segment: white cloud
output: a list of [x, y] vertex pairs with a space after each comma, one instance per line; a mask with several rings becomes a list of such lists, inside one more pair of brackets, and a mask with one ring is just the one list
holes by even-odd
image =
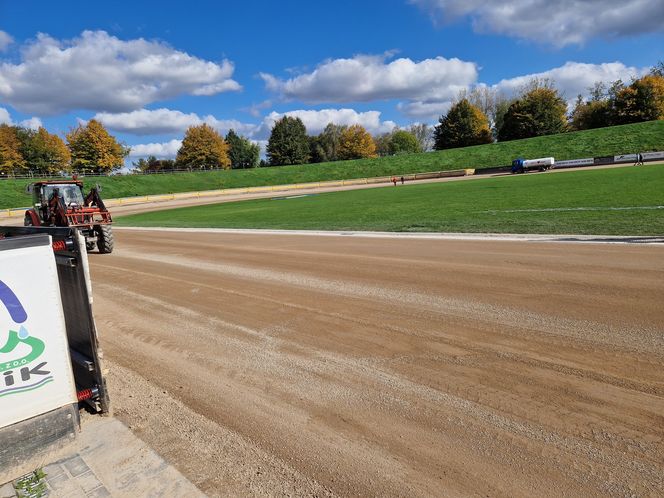
[[[32, 117], [22, 121], [18, 123], [18, 126], [21, 126], [25, 128], [29, 128], [35, 130], [42, 126], [42, 122], [40, 118], [36, 117]], [[9, 112], [4, 108], [0, 108], [0, 124], [15, 125], [14, 121], [13, 121]]]
[[273, 126], [276, 121], [284, 116], [299, 117], [303, 122], [309, 135], [316, 135], [323, 131], [326, 125], [330, 123], [334, 123], [340, 125], [351, 125], [358, 124], [363, 126], [368, 131], [373, 134], [382, 133], [390, 131], [398, 125], [392, 121], [380, 121], [381, 112], [377, 111], [358, 112], [352, 109], [323, 109], [321, 110], [295, 110], [282, 113], [273, 112], [265, 117], [261, 125], [254, 135], [255, 138], [264, 139], [268, 137]]
[[129, 157], [132, 158], [136, 158], [154, 156], [159, 159], [171, 159], [175, 158], [178, 151], [182, 144], [182, 140], [173, 139], [167, 142], [161, 143], [152, 143], [132, 145]]
[[[626, 65], [620, 62], [615, 62], [599, 64], [592, 64], [576, 62], [567, 62], [562, 66], [541, 72], [518, 76], [502, 80], [491, 87], [508, 97], [513, 97], [522, 88], [535, 78], [552, 80], [555, 86], [571, 105], [579, 94], [587, 96], [589, 88], [597, 82], [608, 84], [619, 79], [628, 83], [633, 78], [642, 76], [648, 72], [649, 68], [638, 68]], [[428, 101], [421, 101], [401, 102], [397, 107], [402, 113], [411, 118], [429, 120], [434, 120], [447, 112], [451, 105], [451, 101], [443, 101], [432, 100]], [[487, 85], [484, 83], [476, 83], [477, 86]]]
[[14, 124], [9, 113], [5, 108], [0, 108], [0, 124], [5, 124], [10, 125]]
[[34, 117], [27, 119], [20, 122], [19, 125], [23, 127], [28, 128], [35, 130], [37, 130], [41, 127], [43, 126], [41, 119], [37, 117]]
[[287, 99], [294, 99], [309, 103], [336, 102], [363, 102], [379, 100], [402, 99], [417, 100], [434, 99], [443, 100], [452, 98], [459, 90], [474, 82], [477, 77], [477, 67], [475, 63], [463, 61], [457, 58], [447, 59], [440, 57], [416, 62], [408, 58], [401, 58], [388, 62], [389, 54], [381, 56], [358, 56], [348, 59], [338, 59], [325, 61], [312, 72], [284, 80], [269, 74], [261, 73], [267, 89], [278, 94]]
[[[392, 130], [397, 125], [392, 121], [381, 121], [379, 111], [358, 112], [352, 109], [293, 110], [284, 113], [270, 112], [259, 124], [245, 123], [235, 120], [220, 120], [211, 115], [200, 117], [194, 113], [185, 114], [180, 111], [162, 108], [154, 110], [144, 109], [127, 113], [99, 113], [93, 117], [112, 130], [137, 135], [153, 135], [175, 133], [183, 133], [190, 126], [206, 123], [224, 136], [232, 127], [239, 134], [244, 135], [258, 143], [268, 138], [271, 130], [277, 120], [286, 115], [302, 119], [310, 135], [319, 134], [329, 122], [342, 125], [360, 124], [372, 133], [381, 133]], [[149, 155], [142, 146], [132, 146], [139, 147], [137, 154], [141, 156]], [[153, 149], [156, 144], [145, 144]]]
[[215, 129], [220, 133], [225, 134], [232, 128], [239, 134], [250, 134], [255, 131], [256, 125], [249, 124], [234, 120], [220, 120], [211, 115], [200, 117], [195, 113], [186, 114], [180, 111], [163, 108], [153, 110], [142, 109], [126, 113], [98, 113], [93, 117], [112, 130], [139, 135], [154, 135], [176, 133], [183, 133], [189, 126], [195, 126], [205, 123]]
[[428, 102], [414, 101], [416, 102], [400, 103], [397, 106], [398, 110], [409, 117], [414, 118], [419, 118], [427, 120], [436, 118], [447, 113], [452, 105], [452, 101], [434, 102]]
[[570, 44], [580, 44], [594, 37], [619, 37], [664, 30], [664, 0], [508, 0], [504, 1], [470, 0], [410, 0], [410, 2], [430, 13], [436, 22], [451, 22], [459, 18], [469, 17], [475, 30], [481, 32], [490, 32], [562, 46]]
[[13, 37], [4, 31], [0, 30], [0, 52], [5, 52], [8, 48], [13, 42]]
[[505, 79], [493, 86], [507, 95], [512, 95], [534, 78], [542, 79], [547, 78], [553, 80], [556, 87], [567, 100], [574, 100], [578, 94], [586, 95], [588, 88], [593, 86], [597, 82], [610, 83], [621, 78], [627, 84], [633, 77], [640, 77], [648, 72], [648, 68], [629, 67], [620, 62], [616, 62], [600, 64], [591, 64], [575, 62], [568, 62], [562, 66], [542, 72]]
[[103, 31], [85, 31], [77, 38], [67, 41], [58, 40], [45, 34], [39, 34], [36, 39], [22, 47], [20, 64], [5, 62], [0, 64], [0, 98], [22, 112], [33, 112], [41, 114], [54, 114], [79, 109], [110, 112], [124, 112], [138, 109], [149, 103], [172, 98], [185, 94], [198, 95], [210, 95], [221, 92], [241, 89], [240, 85], [231, 78], [234, 70], [233, 64], [226, 60], [216, 64], [174, 49], [165, 43], [140, 39], [124, 41]]

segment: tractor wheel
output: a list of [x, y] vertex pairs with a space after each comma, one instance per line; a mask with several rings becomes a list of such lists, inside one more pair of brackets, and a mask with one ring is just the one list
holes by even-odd
[[97, 242], [92, 241], [90, 242], [86, 242], [86, 249], [88, 252], [94, 250], [96, 243]]
[[33, 226], [33, 223], [31, 217], [27, 214], [26, 213], [24, 220], [24, 226], [28, 227], [29, 226]]
[[112, 231], [112, 227], [109, 225], [99, 225], [95, 227], [97, 232], [97, 246], [101, 254], [105, 254], [112, 253], [114, 246], [114, 240]]

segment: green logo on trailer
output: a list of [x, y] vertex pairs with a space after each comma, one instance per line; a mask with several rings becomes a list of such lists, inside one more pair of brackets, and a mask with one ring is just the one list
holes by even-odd
[[[11, 395], [35, 390], [53, 381], [50, 371], [45, 369], [47, 362], [42, 362], [33, 367], [29, 366], [42, 355], [45, 349], [45, 345], [43, 341], [35, 337], [31, 337], [24, 324], [28, 317], [27, 312], [14, 292], [0, 279], [0, 300], [8, 312], [18, 331], [10, 328], [7, 339], [4, 345], [0, 347], [0, 353], [3, 357], [0, 363], [0, 398]], [[4, 356], [16, 351], [17, 356], [8, 360], [4, 360]]]

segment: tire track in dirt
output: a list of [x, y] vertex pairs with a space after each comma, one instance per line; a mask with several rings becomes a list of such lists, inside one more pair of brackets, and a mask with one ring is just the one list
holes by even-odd
[[[140, 402], [125, 408], [134, 381], [122, 383], [119, 408], [125, 420], [209, 494], [323, 495], [600, 495], [656, 494], [664, 488], [664, 379], [662, 354], [664, 311], [651, 305], [663, 293], [664, 251], [653, 248], [550, 248], [545, 244], [430, 241], [343, 240], [287, 237], [142, 233], [120, 233], [118, 254], [92, 258], [96, 314], [105, 352], [130, 377], [144, 380], [172, 408], [139, 414]], [[231, 452], [239, 463], [208, 461], [205, 451], [181, 451], [186, 432], [221, 443], [226, 438], [244, 441]], [[510, 304], [512, 295], [548, 294], [547, 301], [518, 299], [519, 307]], [[185, 432], [178, 411], [186, 409], [197, 416]], [[259, 461], [270, 470], [250, 476], [241, 469], [255, 468]], [[417, 262], [394, 269], [398, 260]], [[517, 257], [532, 251], [533, 261]], [[584, 296], [590, 306], [575, 305]], [[555, 303], [573, 303], [566, 310]]]

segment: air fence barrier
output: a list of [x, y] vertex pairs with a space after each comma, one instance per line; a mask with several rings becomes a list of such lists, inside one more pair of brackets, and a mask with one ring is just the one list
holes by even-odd
[[[498, 166], [485, 168], [452, 170], [355, 179], [266, 186], [232, 188], [215, 190], [151, 195], [139, 196], [111, 199], [105, 201], [106, 206], [110, 207], [158, 202], [199, 198], [228, 195], [235, 195], [268, 192], [275, 192], [315, 188], [320, 188], [368, 184], [390, 183], [394, 176], [400, 179], [402, 175], [405, 181], [441, 178], [498, 174], [511, 172], [511, 166]], [[551, 169], [590, 167], [601, 165], [622, 164], [636, 163], [639, 154], [628, 154], [556, 161]], [[0, 219], [22, 217], [27, 207], [0, 210]], [[664, 151], [652, 151], [640, 153], [644, 162], [664, 161]]]

